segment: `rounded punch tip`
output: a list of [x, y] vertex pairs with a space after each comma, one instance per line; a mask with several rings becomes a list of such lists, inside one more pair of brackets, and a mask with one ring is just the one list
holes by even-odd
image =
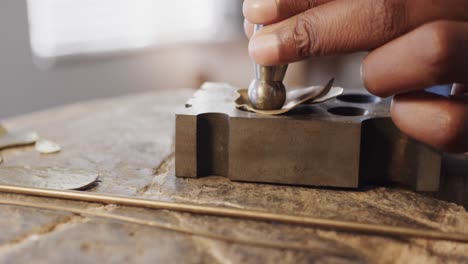
[[[282, 108], [286, 100], [286, 89], [283, 82], [288, 66], [289, 65], [265, 66], [254, 63], [255, 75], [255, 79], [250, 84], [248, 91], [248, 98], [254, 109], [263, 110], [278, 110]], [[261, 25], [255, 25], [255, 32], [259, 30], [264, 26]]]
[[248, 90], [248, 96], [250, 101], [252, 105], [255, 109], [264, 110], [277, 110], [282, 108], [285, 102], [286, 98], [286, 89], [283, 83], [279, 81], [266, 81], [255, 79], [251, 83]]

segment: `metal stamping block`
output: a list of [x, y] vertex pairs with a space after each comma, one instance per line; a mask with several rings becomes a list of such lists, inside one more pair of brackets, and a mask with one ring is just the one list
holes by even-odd
[[176, 175], [180, 177], [200, 177], [214, 175], [223, 176], [236, 181], [258, 182], [296, 185], [353, 188], [369, 184], [383, 185], [394, 182], [409, 186], [419, 191], [437, 191], [439, 186], [441, 154], [430, 147], [409, 138], [400, 132], [394, 125], [389, 116], [390, 99], [381, 99], [368, 94], [365, 90], [353, 91], [345, 90], [345, 94], [334, 99], [317, 105], [303, 105], [286, 115], [276, 116], [266, 116], [235, 109], [234, 101], [237, 97], [236, 88], [223, 83], [207, 83], [189, 100], [184, 111], [176, 115]]

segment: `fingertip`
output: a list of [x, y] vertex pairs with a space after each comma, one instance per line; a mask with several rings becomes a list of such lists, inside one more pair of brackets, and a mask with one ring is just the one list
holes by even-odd
[[404, 94], [395, 96], [391, 106], [391, 115], [395, 124], [402, 132], [415, 139], [425, 143], [443, 151], [458, 152], [466, 152], [468, 149], [468, 138], [467, 136], [468, 128], [466, 124], [467, 117], [468, 119], [466, 102], [450, 100], [443, 97], [423, 92], [416, 92], [418, 93]]
[[276, 35], [272, 34], [263, 34], [260, 30], [250, 39], [249, 46], [249, 53], [252, 59], [258, 64], [267, 66], [270, 65], [275, 65], [280, 64], [280, 40]]
[[249, 20], [244, 19], [244, 31], [248, 39], [250, 39], [254, 33], [254, 25], [248, 21]]
[[[393, 95], [386, 90], [381, 88], [386, 86], [378, 84], [380, 79], [379, 69], [380, 65], [375, 65], [374, 60], [372, 57], [373, 53], [367, 55], [361, 63], [360, 72], [361, 81], [364, 87], [372, 94], [383, 98]], [[372, 71], [378, 71], [377, 72]]]
[[365, 89], [366, 88], [371, 94], [376, 95], [377, 95], [373, 90], [369, 88], [369, 86], [366, 82], [366, 70], [365, 61], [364, 59], [360, 66], [360, 76], [361, 82]]

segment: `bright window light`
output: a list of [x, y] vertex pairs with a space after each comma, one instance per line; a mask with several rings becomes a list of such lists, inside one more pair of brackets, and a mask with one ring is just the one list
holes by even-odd
[[213, 39], [216, 37], [223, 14], [220, 10], [220, 6], [224, 2], [219, 0], [176, 0], [172, 1], [164, 0], [28, 0], [28, 14], [29, 18], [31, 47], [35, 56], [44, 58], [80, 54], [110, 52], [133, 49], [168, 43], [191, 41], [201, 41]]

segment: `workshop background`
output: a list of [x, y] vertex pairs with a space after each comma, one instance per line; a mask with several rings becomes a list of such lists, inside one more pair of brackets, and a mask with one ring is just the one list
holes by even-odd
[[[198, 88], [205, 80], [228, 82], [239, 87], [248, 85], [253, 75], [252, 64], [248, 56], [247, 41], [242, 28], [242, 0], [180, 0], [176, 1], [156, 0], [4, 0], [0, 2], [0, 119], [25, 113], [89, 99], [162, 89]], [[303, 63], [294, 64], [288, 72], [286, 84], [290, 87], [324, 83], [331, 77], [336, 77], [336, 84], [348, 88], [358, 88], [362, 86], [359, 76], [359, 67], [364, 53], [338, 57], [315, 58]]]

